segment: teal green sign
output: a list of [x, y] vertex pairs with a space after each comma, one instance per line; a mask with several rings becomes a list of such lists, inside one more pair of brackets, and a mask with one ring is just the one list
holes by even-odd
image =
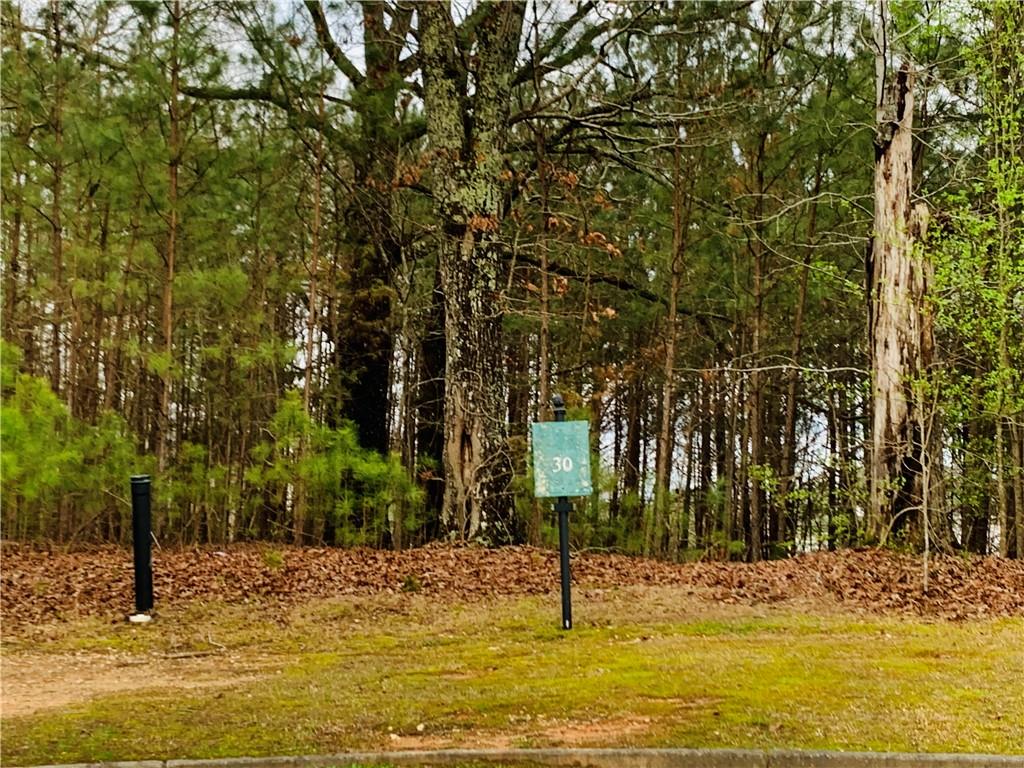
[[584, 496], [592, 494], [588, 426], [587, 420], [586, 421], [532, 423], [533, 462], [536, 497]]

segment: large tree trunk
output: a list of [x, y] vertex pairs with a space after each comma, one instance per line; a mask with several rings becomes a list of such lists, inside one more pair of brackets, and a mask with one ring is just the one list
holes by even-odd
[[356, 89], [360, 110], [361, 144], [367, 152], [353, 157], [356, 183], [346, 216], [349, 222], [354, 256], [350, 271], [351, 302], [346, 320], [342, 325], [345, 375], [352, 380], [343, 414], [357, 425], [361, 444], [384, 454], [389, 450], [390, 371], [394, 344], [392, 315], [393, 277], [401, 252], [393, 185], [398, 164], [399, 133], [395, 118], [399, 60], [407, 32], [409, 9], [397, 10], [390, 28], [385, 22], [385, 3], [363, 3], [366, 76]]
[[403, 126], [396, 117], [401, 83], [400, 57], [408, 37], [414, 10], [411, 5], [376, 2], [361, 2], [364, 74], [358, 71], [334, 40], [322, 2], [307, 0], [306, 5], [322, 48], [350, 82], [358, 116], [359, 140], [355, 148], [344, 148], [352, 165], [354, 184], [343, 206], [346, 229], [346, 300], [331, 308], [335, 321], [328, 324], [334, 346], [334, 383], [330, 389], [332, 402], [326, 409], [327, 422], [334, 427], [341, 418], [351, 420], [357, 427], [361, 444], [384, 454], [390, 449], [391, 373], [395, 329], [392, 314], [395, 272], [400, 260], [402, 246], [396, 206], [395, 188]]
[[[884, 542], [890, 533], [916, 521], [922, 502], [922, 452], [928, 449], [917, 416], [913, 384], [928, 371], [934, 348], [932, 325], [925, 313], [924, 302], [931, 276], [930, 266], [912, 252], [915, 240], [926, 223], [926, 209], [911, 211], [913, 94], [914, 72], [905, 63], [888, 87], [885, 74], [886, 44], [883, 31], [876, 34], [878, 47], [877, 120], [875, 172], [875, 222], [868, 267], [873, 408], [871, 447], [870, 501], [866, 533], [872, 541]], [[885, 1], [880, 1], [880, 12], [884, 19]]]
[[421, 54], [428, 136], [433, 156], [433, 191], [440, 232], [439, 252], [442, 288], [445, 297], [446, 395], [444, 447], [445, 495], [442, 516], [444, 523], [461, 537], [474, 538], [482, 534], [493, 543], [519, 538], [509, 486], [513, 475], [507, 440], [500, 278], [502, 245], [498, 236], [504, 211], [502, 177], [513, 67], [517, 53], [525, 6], [521, 2], [489, 5], [477, 28], [472, 71], [466, 70], [458, 33], [446, 3], [432, 2], [421, 5]]

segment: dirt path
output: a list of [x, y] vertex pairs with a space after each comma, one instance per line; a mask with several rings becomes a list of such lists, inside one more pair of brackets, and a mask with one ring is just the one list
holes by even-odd
[[174, 655], [152, 654], [141, 655], [115, 652], [47, 653], [28, 651], [5, 651], [0, 659], [0, 715], [5, 718], [81, 705], [96, 697], [122, 692], [184, 690], [230, 686], [256, 680], [276, 672], [272, 659], [257, 656], [222, 653], [198, 656], [193, 654]]

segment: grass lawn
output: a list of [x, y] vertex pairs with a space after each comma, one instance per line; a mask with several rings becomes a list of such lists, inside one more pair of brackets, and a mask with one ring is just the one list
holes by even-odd
[[438, 603], [416, 594], [312, 603], [296, 608], [203, 604], [167, 609], [150, 625], [106, 624], [85, 620], [36, 629], [32, 637], [10, 638], [4, 643], [3, 761], [4, 765], [457, 747], [638, 746], [841, 749], [1024, 753], [1024, 618], [955, 623], [867, 616], [798, 604], [763, 607], [714, 605], [669, 588], [636, 587], [577, 594], [574, 631], [558, 630], [558, 597], [494, 599], [467, 604]]

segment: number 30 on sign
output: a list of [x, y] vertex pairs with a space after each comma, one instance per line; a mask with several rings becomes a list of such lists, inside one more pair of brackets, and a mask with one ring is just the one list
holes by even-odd
[[571, 472], [573, 467], [573, 462], [571, 456], [552, 456], [553, 466], [553, 472], [557, 473], [560, 472]]
[[589, 424], [585, 421], [532, 423], [533, 463], [535, 482], [535, 493], [536, 497], [583, 496], [590, 495], [592, 491], [589, 446]]

